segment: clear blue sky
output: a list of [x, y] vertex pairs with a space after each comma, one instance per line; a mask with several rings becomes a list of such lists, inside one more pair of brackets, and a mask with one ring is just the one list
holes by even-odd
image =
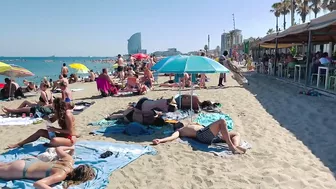
[[[55, 0], [0, 0], [0, 25], [1, 29], [0, 42], [0, 56], [48, 56], [52, 55], [61, 56], [114, 56], [119, 53], [123, 54], [127, 53], [127, 40], [134, 32], [142, 32], [142, 47], [150, 52], [174, 47], [183, 52], [201, 49], [207, 42], [207, 35], [211, 34], [211, 50], [220, 44], [220, 34], [233, 28], [232, 13], [235, 13], [236, 28], [243, 30], [244, 38], [264, 36], [269, 28], [275, 27], [275, 18], [270, 11], [271, 6], [276, 0], [259, 0], [253, 3], [249, 0], [170, 0], [166, 1], [162, 0]], [[278, 25], [282, 25], [282, 18]], [[288, 17], [288, 25], [289, 27], [290, 22]]]

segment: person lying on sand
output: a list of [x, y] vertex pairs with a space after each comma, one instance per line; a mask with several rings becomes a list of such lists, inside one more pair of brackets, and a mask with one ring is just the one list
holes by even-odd
[[[49, 139], [51, 143], [47, 143], [46, 146], [50, 147], [65, 146], [71, 146], [75, 144], [77, 137], [75, 129], [75, 119], [72, 113], [72, 110], [74, 106], [72, 103], [68, 103], [64, 101], [60, 98], [55, 98], [53, 102], [55, 113], [49, 120], [51, 122], [55, 122], [57, 119], [60, 128], [50, 127], [47, 129], [40, 129], [26, 139], [18, 143], [14, 144], [8, 145], [8, 149], [14, 148], [21, 147], [26, 144], [33, 142], [37, 140], [41, 137]], [[50, 132], [53, 133], [54, 136], [49, 136]]]
[[26, 86], [21, 88], [25, 89], [22, 91], [27, 92], [36, 91], [36, 87], [34, 83], [26, 80], [23, 80], [23, 84]]
[[[34, 180], [38, 180], [34, 184], [34, 188], [51, 188], [51, 185], [65, 181], [63, 185], [64, 188], [67, 188], [72, 185], [76, 185], [94, 179], [96, 174], [93, 168], [88, 165], [80, 165], [74, 169], [74, 160], [71, 155], [73, 155], [74, 151], [74, 146], [70, 147], [66, 147], [62, 146], [56, 148], [56, 152], [59, 157], [59, 160], [51, 162], [44, 162], [34, 157], [27, 158], [4, 163], [0, 162], [0, 179], [6, 180], [29, 179]], [[66, 151], [70, 150], [71, 156]]]
[[152, 141], [154, 145], [158, 145], [158, 144], [167, 142], [172, 141], [180, 137], [186, 137], [193, 138], [197, 140], [202, 143], [210, 144], [218, 138], [224, 140], [228, 144], [229, 148], [233, 153], [238, 154], [242, 154], [246, 152], [246, 149], [239, 147], [240, 141], [240, 135], [237, 133], [228, 131], [227, 126], [225, 120], [221, 119], [205, 127], [200, 125], [196, 123], [184, 123], [180, 122], [176, 124], [174, 128], [175, 132], [171, 136], [160, 139], [155, 139]]
[[174, 83], [174, 80], [170, 80], [167, 82], [163, 83], [158, 86], [162, 87], [180, 87], [180, 85], [183, 90], [186, 87], [190, 87], [191, 85], [191, 79], [189, 75], [190, 74], [184, 73], [184, 77], [182, 77], [180, 78], [180, 82], [178, 83]]

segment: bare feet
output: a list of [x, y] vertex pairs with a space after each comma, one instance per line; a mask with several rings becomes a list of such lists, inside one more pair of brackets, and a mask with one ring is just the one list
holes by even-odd
[[244, 154], [246, 151], [246, 149], [239, 147], [234, 147], [230, 150], [234, 153], [232, 154]]
[[8, 108], [2, 107], [1, 109], [3, 113], [5, 113], [7, 116], [9, 114], [8, 110], [6, 109]]
[[17, 144], [11, 144], [7, 146], [6, 151], [8, 149], [12, 149], [22, 147], [21, 145]]
[[161, 143], [160, 139], [155, 139], [151, 142], [155, 145], [157, 145]]

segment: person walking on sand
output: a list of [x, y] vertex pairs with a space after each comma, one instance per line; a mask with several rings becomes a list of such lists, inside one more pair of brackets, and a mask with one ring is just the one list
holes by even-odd
[[69, 70], [68, 69], [65, 63], [63, 63], [63, 66], [61, 70], [61, 75], [65, 78], [67, 78]]
[[225, 120], [221, 119], [205, 127], [200, 125], [196, 123], [185, 124], [181, 122], [177, 123], [175, 128], [175, 132], [171, 136], [160, 139], [155, 139], [151, 142], [155, 145], [159, 145], [158, 144], [167, 142], [172, 141], [180, 137], [184, 137], [193, 138], [202, 143], [207, 144], [211, 144], [214, 140], [219, 139], [223, 140], [227, 143], [230, 150], [235, 154], [244, 154], [247, 150], [241, 147], [240, 146], [240, 134], [238, 133], [228, 131], [227, 126]]
[[124, 80], [124, 61], [120, 54], [118, 54], [117, 64], [118, 64], [117, 70], [118, 72], [118, 77], [121, 79], [119, 80]]

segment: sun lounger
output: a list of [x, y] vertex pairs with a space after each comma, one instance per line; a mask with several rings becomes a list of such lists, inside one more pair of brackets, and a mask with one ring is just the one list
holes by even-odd
[[[134, 144], [112, 143], [108, 142], [92, 141], [81, 141], [76, 143], [75, 158], [75, 167], [81, 164], [88, 164], [94, 167], [96, 171], [96, 175], [95, 179], [70, 188], [99, 189], [106, 188], [109, 182], [109, 177], [112, 173], [112, 172], [125, 166], [131, 162], [137, 159], [144, 154], [155, 155], [157, 150], [149, 146], [143, 146]], [[8, 162], [27, 157], [32, 156], [36, 156], [46, 151], [46, 149], [43, 145], [44, 141], [38, 141], [31, 144], [23, 146], [25, 148], [15, 149], [1, 155], [0, 156], [0, 162]], [[0, 188], [6, 187], [11, 188], [30, 189], [34, 188], [33, 186], [34, 180], [20, 179], [22, 180], [16, 180], [10, 181], [0, 180]], [[112, 151], [112, 155], [106, 158], [102, 159], [100, 155], [108, 151]], [[61, 189], [63, 185], [59, 184], [52, 188]]]

